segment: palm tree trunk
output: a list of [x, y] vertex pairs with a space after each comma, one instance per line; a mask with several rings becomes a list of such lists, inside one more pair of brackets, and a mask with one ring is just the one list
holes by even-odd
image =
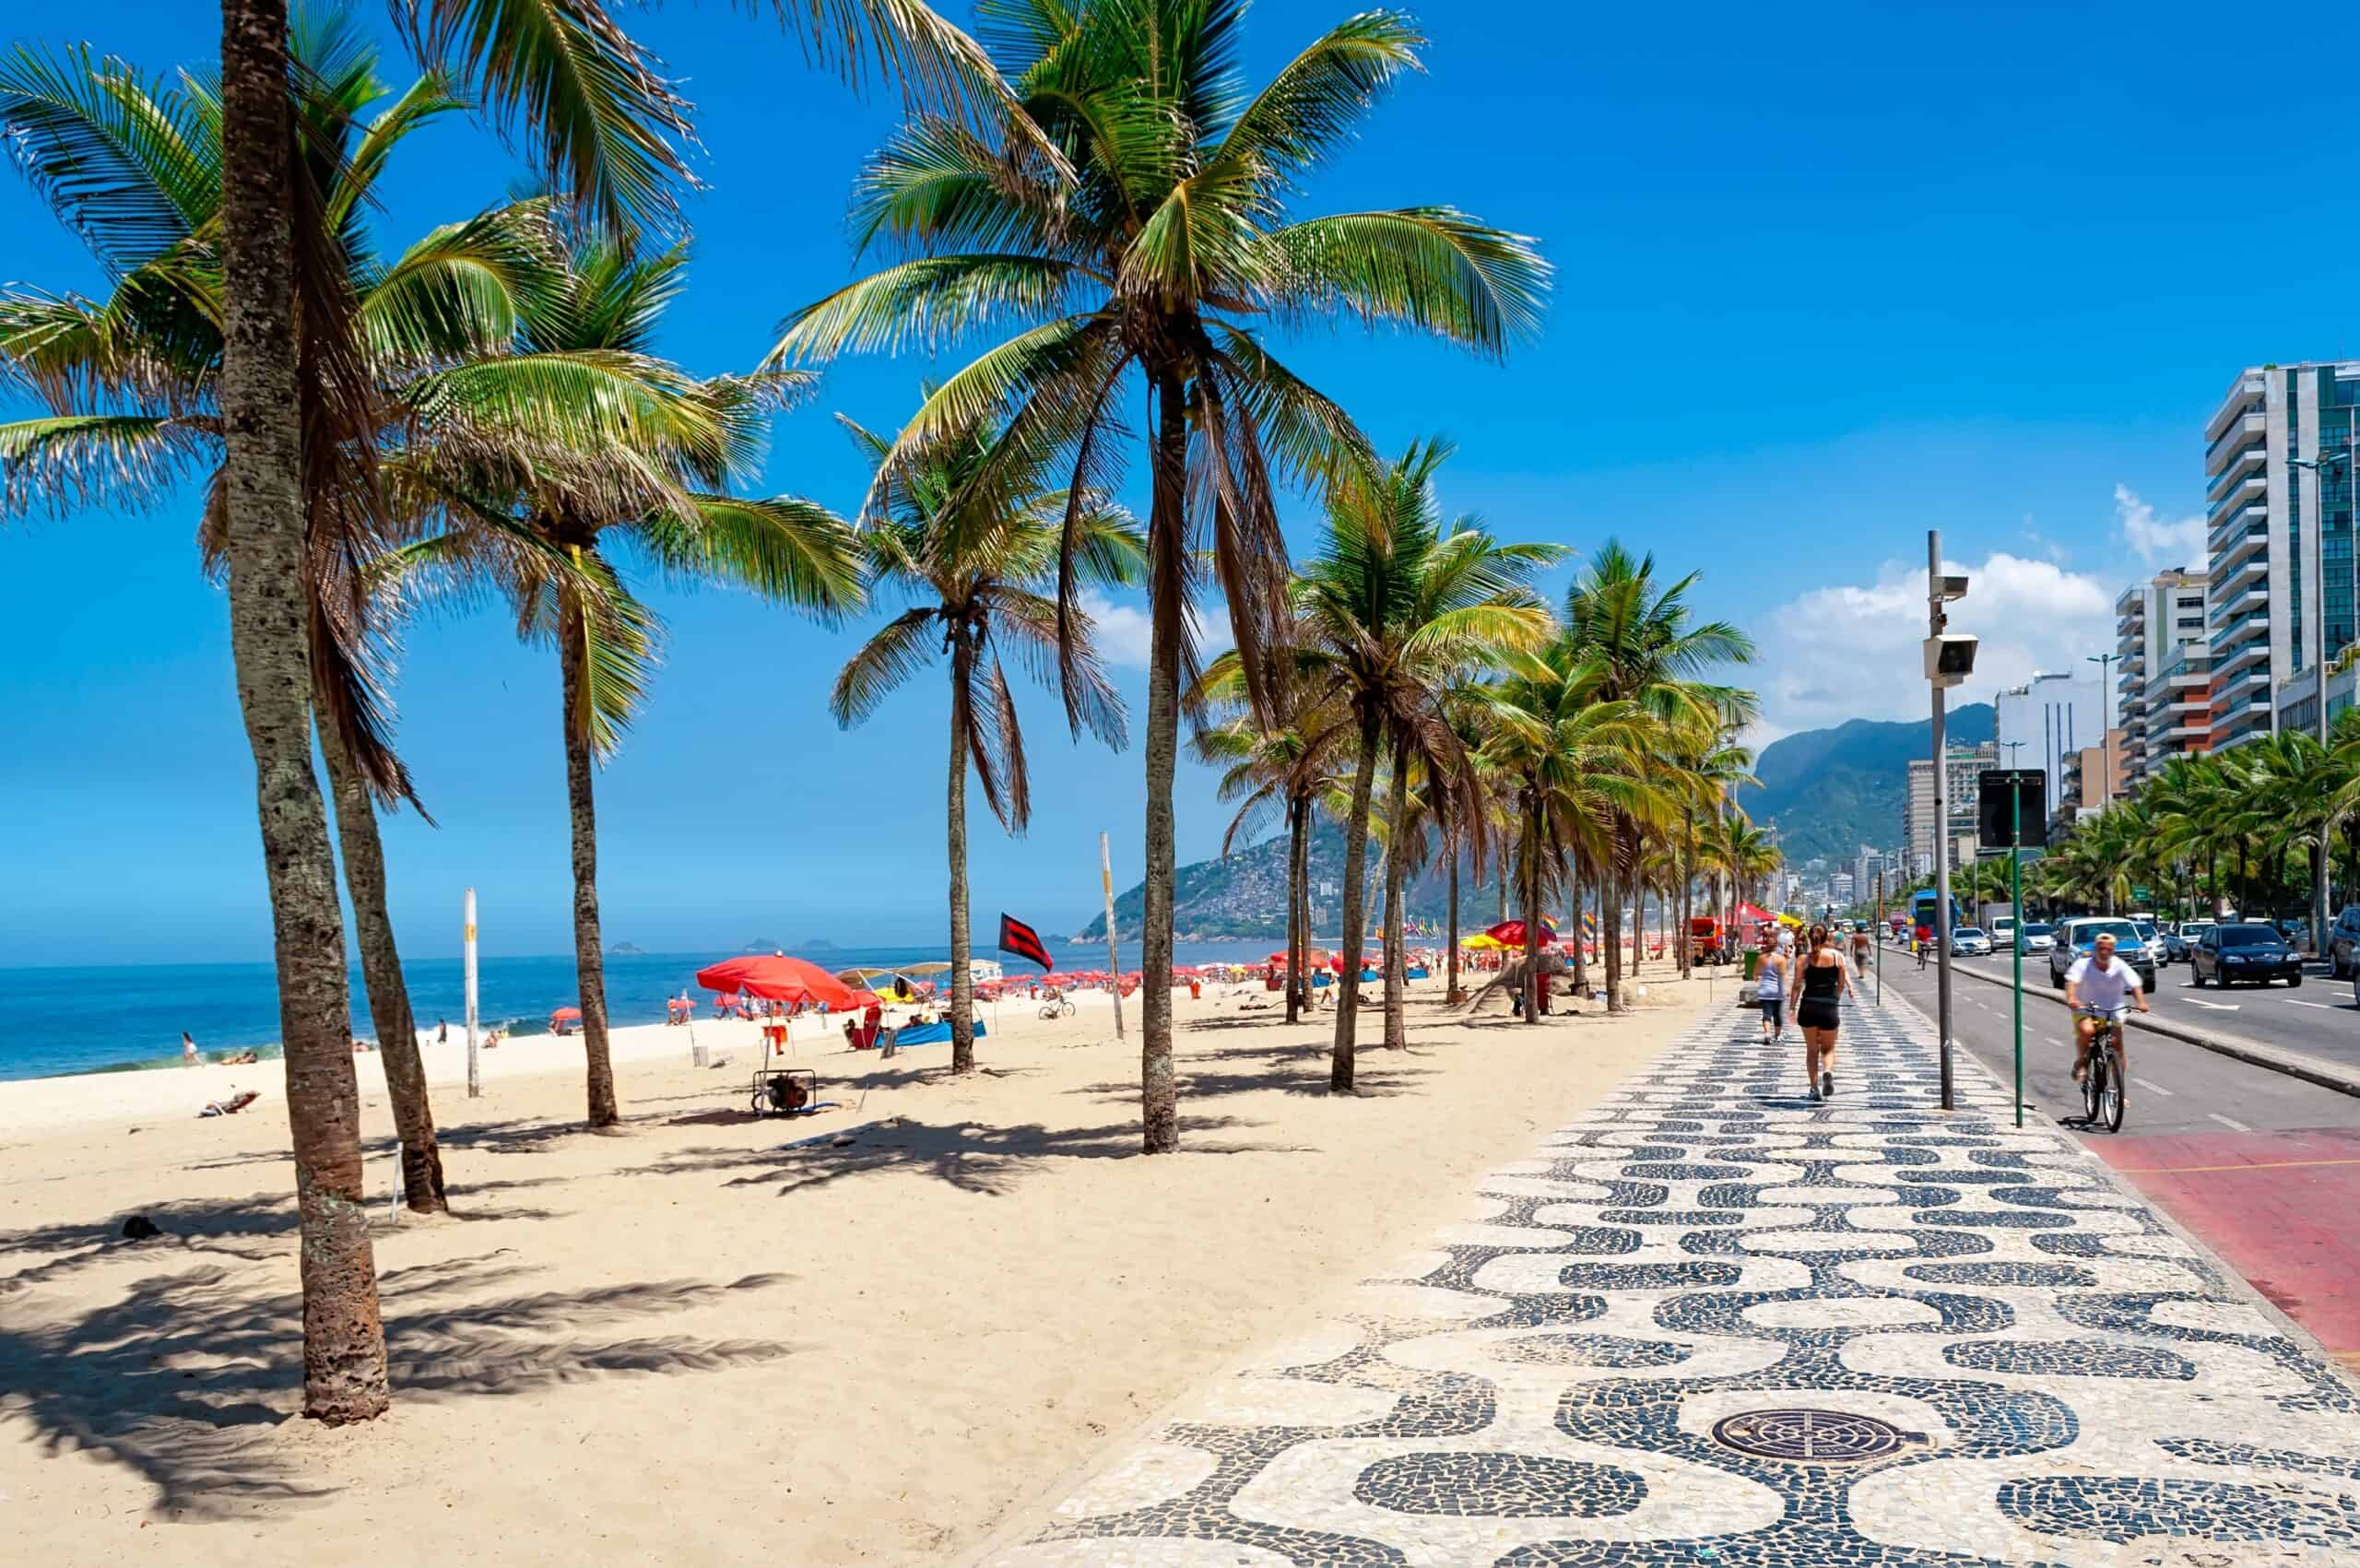
[[593, 1129], [618, 1126], [620, 1117], [610, 1058], [603, 977], [603, 948], [596, 884], [596, 835], [585, 675], [588, 656], [587, 628], [582, 607], [568, 604], [560, 614], [564, 749], [570, 810], [577, 985], [586, 1066], [586, 1116]]
[[1303, 862], [1303, 799], [1286, 802], [1286, 1022], [1298, 1022], [1303, 1017], [1303, 881], [1306, 881]]
[[1388, 807], [1390, 830], [1386, 853], [1383, 948], [1386, 968], [1383, 983], [1385, 1049], [1398, 1050], [1407, 1047], [1403, 970], [1404, 965], [1403, 889], [1409, 850], [1407, 771], [1407, 748], [1397, 742], [1393, 754], [1393, 771]]
[[1187, 434], [1182, 379], [1166, 366], [1154, 371], [1158, 420], [1153, 447], [1150, 549], [1152, 564], [1150, 658], [1146, 738], [1146, 796], [1141, 953], [1142, 1146], [1149, 1154], [1177, 1149], [1176, 1080], [1171, 983], [1175, 866], [1174, 797], [1180, 696], [1179, 678], [1186, 524], [1184, 509]]
[[947, 791], [950, 988], [951, 1071], [954, 1076], [975, 1070], [973, 975], [971, 966], [971, 916], [967, 872], [967, 825], [965, 801], [970, 740], [968, 725], [974, 654], [965, 625], [954, 626], [951, 667], [950, 738]]
[[1331, 1092], [1349, 1091], [1352, 1090], [1359, 981], [1363, 949], [1365, 855], [1375, 769], [1379, 749], [1379, 731], [1375, 722], [1363, 722], [1346, 838], [1341, 935], [1342, 971], [1338, 977], [1337, 1014], [1331, 1062]]
[[1681, 975], [1682, 979], [1692, 978], [1693, 962], [1692, 925], [1693, 914], [1695, 839], [1693, 810], [1683, 813], [1680, 909], [1678, 931]]
[[1530, 1027], [1540, 1022], [1538, 972], [1541, 922], [1540, 886], [1540, 811], [1536, 793], [1528, 799], [1527, 823], [1520, 846], [1522, 877], [1524, 888], [1524, 968], [1522, 980], [1524, 1021]]
[[392, 1113], [400, 1141], [405, 1202], [413, 1212], [447, 1212], [443, 1176], [418, 1034], [387, 906], [384, 864], [374, 804], [345, 737], [330, 724], [321, 724], [317, 734], [335, 800], [335, 819], [372, 1027], [377, 1036]]
[[231, 649], [242, 713], [255, 767], [257, 808], [272, 909], [288, 1111], [296, 1175], [304, 1338], [304, 1414], [332, 1424], [372, 1419], [388, 1409], [386, 1358], [365, 1199], [343, 928], [323, 801], [313, 770], [305, 520], [295, 315], [286, 0], [223, 0], [221, 65], [223, 175], [224, 371], [221, 392]]
[[1621, 938], [1622, 886], [1618, 855], [1611, 855], [1608, 864], [1602, 867], [1599, 892], [1605, 951], [1605, 989], [1608, 1012], [1618, 1013], [1625, 1010], [1621, 992], [1622, 964]]
[[1446, 1002], [1454, 1006], [1461, 1001], [1459, 949], [1460, 934], [1459, 900], [1459, 864], [1458, 846], [1454, 838], [1450, 845], [1450, 860], [1448, 871], [1448, 892], [1449, 909], [1447, 924], [1446, 980]]
[[1568, 921], [1573, 954], [1570, 989], [1576, 997], [1585, 994], [1587, 983], [1587, 964], [1584, 902], [1585, 896], [1581, 877], [1581, 857], [1577, 852], [1568, 856]]
[[1504, 924], [1510, 917], [1510, 895], [1511, 856], [1504, 855], [1500, 865], [1499, 888], [1498, 923]]

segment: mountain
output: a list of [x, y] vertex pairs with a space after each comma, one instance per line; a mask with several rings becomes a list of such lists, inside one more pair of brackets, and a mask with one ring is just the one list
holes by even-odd
[[[1181, 940], [1250, 937], [1283, 941], [1287, 837], [1282, 832], [1230, 855], [1178, 867], [1175, 873], [1174, 933]], [[1315, 827], [1309, 850], [1315, 931], [1332, 937], [1339, 927], [1345, 835], [1340, 825], [1320, 819]], [[1448, 904], [1446, 870], [1435, 869], [1404, 890], [1410, 919], [1445, 922]], [[1498, 890], [1494, 880], [1477, 887], [1461, 875], [1460, 915], [1466, 929], [1480, 929], [1498, 918]], [[1123, 893], [1115, 902], [1117, 929], [1127, 935], [1139, 931], [1143, 903], [1142, 883]], [[1372, 843], [1367, 872], [1368, 917], [1373, 928], [1383, 904], [1381, 852]], [[1073, 940], [1103, 940], [1103, 914], [1073, 937]]]
[[[1911, 759], [1930, 756], [1930, 719], [1909, 722], [1850, 721], [1833, 728], [1796, 733], [1773, 743], [1759, 754], [1753, 772], [1762, 787], [1742, 791], [1739, 802], [1756, 821], [1776, 825], [1781, 850], [1791, 866], [1817, 857], [1849, 858], [1864, 844], [1888, 848], [1898, 844], [1906, 794], [1906, 765]], [[1975, 745], [1994, 738], [1995, 711], [1988, 702], [1955, 709], [1947, 715], [1946, 737], [1953, 745]]]

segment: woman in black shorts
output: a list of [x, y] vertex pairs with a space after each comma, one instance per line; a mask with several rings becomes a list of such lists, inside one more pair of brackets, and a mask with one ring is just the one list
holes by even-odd
[[1831, 1099], [1835, 1089], [1832, 1069], [1840, 1020], [1839, 997], [1851, 990], [1848, 970], [1841, 951], [1832, 943], [1825, 925], [1812, 926], [1806, 948], [1797, 965], [1799, 996], [1796, 1018], [1805, 1039], [1807, 1077], [1815, 1098]]

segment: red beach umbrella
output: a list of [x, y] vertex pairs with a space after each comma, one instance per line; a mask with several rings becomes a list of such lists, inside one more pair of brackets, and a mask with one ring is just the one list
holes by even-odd
[[573, 1006], [556, 1008], [549, 1016], [552, 1022], [579, 1020], [582, 1016], [580, 1008]]
[[[1527, 939], [1526, 923], [1520, 919], [1513, 919], [1493, 925], [1486, 929], [1485, 935], [1511, 948], [1523, 948]], [[1552, 925], [1544, 918], [1540, 924], [1540, 939], [1542, 946], [1557, 941], [1557, 934]]]
[[854, 990], [829, 972], [808, 961], [780, 955], [753, 955], [724, 961], [696, 973], [698, 985], [721, 992], [739, 991], [758, 998], [791, 1002], [809, 1001], [824, 1003], [832, 1009], [844, 1010], [856, 1006]]

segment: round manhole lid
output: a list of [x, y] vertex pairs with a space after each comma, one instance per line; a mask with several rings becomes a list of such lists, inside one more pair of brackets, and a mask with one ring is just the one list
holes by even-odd
[[1860, 1413], [1803, 1408], [1748, 1411], [1724, 1418], [1712, 1428], [1712, 1437], [1721, 1444], [1752, 1456], [1809, 1463], [1834, 1464], [1859, 1463], [1883, 1458], [1900, 1452], [1906, 1444], [1925, 1443], [1923, 1434], [1905, 1432], [1888, 1421]]

